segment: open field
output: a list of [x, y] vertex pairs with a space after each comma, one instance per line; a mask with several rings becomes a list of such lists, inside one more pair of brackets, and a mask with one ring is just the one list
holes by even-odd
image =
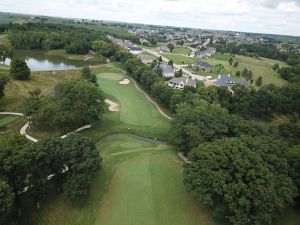
[[228, 61], [231, 55], [227, 54], [223, 54], [217, 53], [214, 57], [210, 58], [201, 59], [184, 56], [177, 55], [164, 53], [163, 56], [174, 61], [174, 63], [181, 64], [192, 64], [198, 61], [205, 61], [209, 63], [214, 66], [219, 65], [217, 64], [222, 64], [224, 68], [219, 71], [215, 70], [211, 73], [206, 73], [200, 70], [195, 72], [199, 73], [199, 75], [210, 75], [214, 77], [220, 73], [228, 73], [232, 75], [235, 75], [237, 71], [242, 72], [246, 67], [248, 70], [252, 70], [253, 74], [253, 80], [255, 81], [259, 76], [263, 76], [263, 84], [268, 84], [272, 83], [279, 86], [286, 84], [286, 81], [280, 78], [276, 71], [273, 71], [272, 67], [275, 63], [279, 63], [280, 67], [287, 66], [286, 63], [275, 60], [263, 58], [256, 58], [245, 56], [237, 55], [233, 58], [234, 62], [239, 62], [238, 67], [230, 66]]
[[191, 52], [192, 51], [188, 48], [180, 46], [176, 46], [173, 50], [172, 53], [175, 54], [187, 54]]

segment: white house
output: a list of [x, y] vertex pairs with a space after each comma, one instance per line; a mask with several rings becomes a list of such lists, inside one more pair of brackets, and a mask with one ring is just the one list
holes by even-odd
[[142, 49], [138, 47], [132, 46], [134, 47], [129, 47], [130, 54], [131, 53], [136, 55], [142, 53]]
[[168, 86], [173, 87], [175, 89], [183, 90], [184, 88], [184, 87], [188, 86], [196, 88], [197, 83], [196, 82], [196, 81], [190, 78], [186, 77], [181, 77], [177, 78], [172, 78], [169, 82]]
[[165, 63], [160, 65], [160, 69], [162, 70], [162, 73], [165, 78], [170, 78], [175, 76], [175, 71], [173, 67]]

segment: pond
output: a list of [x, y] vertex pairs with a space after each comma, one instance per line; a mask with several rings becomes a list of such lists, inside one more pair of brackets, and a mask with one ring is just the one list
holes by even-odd
[[[46, 51], [36, 50], [18, 50], [13, 53], [18, 57], [25, 60], [27, 64], [31, 71], [42, 71], [63, 70], [74, 69], [86, 65], [91, 64], [82, 60], [71, 60], [59, 55], [53, 55], [47, 54], [47, 52]], [[10, 65], [11, 60], [7, 59], [3, 64]]]

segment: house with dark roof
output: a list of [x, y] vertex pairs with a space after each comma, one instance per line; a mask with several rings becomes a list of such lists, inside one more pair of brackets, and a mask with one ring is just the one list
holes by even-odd
[[170, 80], [169, 81], [168, 86], [169, 86], [175, 89], [182, 90], [187, 86], [196, 88], [197, 83], [196, 82], [196, 81], [190, 78], [186, 77], [180, 77], [178, 78], [173, 78]]
[[200, 61], [198, 62], [197, 62], [193, 65], [201, 69], [206, 72], [211, 72], [213, 67], [213, 66], [206, 62]]
[[173, 67], [165, 63], [163, 64], [162, 64], [159, 66], [162, 71], [162, 75], [166, 78], [174, 77], [175, 75], [175, 71]]
[[142, 52], [142, 53], [137, 54], [137, 57], [145, 64], [151, 64], [155, 58], [148, 54], [146, 54]]
[[249, 84], [249, 82], [232, 77], [228, 74], [229, 75], [219, 75], [217, 79], [213, 82], [214, 85], [222, 87], [230, 87], [236, 84], [240, 84], [246, 86], [250, 85]]

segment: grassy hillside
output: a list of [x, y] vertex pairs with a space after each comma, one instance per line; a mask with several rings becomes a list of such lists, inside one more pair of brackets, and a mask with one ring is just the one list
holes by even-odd
[[191, 52], [192, 51], [188, 48], [180, 46], [176, 46], [173, 50], [172, 53], [175, 54], [187, 54]]
[[256, 58], [245, 56], [237, 55], [233, 58], [234, 62], [238, 62], [238, 67], [230, 66], [228, 61], [231, 55], [227, 54], [223, 54], [217, 53], [214, 57], [202, 59], [192, 58], [190, 57], [171, 54], [164, 53], [162, 55], [169, 59], [172, 59], [175, 63], [180, 64], [192, 64], [198, 61], [203, 61], [207, 62], [216, 67], [217, 64], [222, 64], [222, 68], [218, 70], [214, 69], [213, 73], [206, 73], [200, 70], [193, 70], [201, 75], [210, 75], [214, 77], [221, 73], [228, 73], [232, 75], [235, 75], [237, 71], [242, 72], [246, 67], [248, 70], [252, 70], [253, 74], [253, 80], [255, 81], [259, 76], [263, 76], [263, 84], [268, 84], [272, 83], [276, 85], [280, 86], [286, 83], [286, 81], [280, 78], [276, 71], [275, 72], [272, 68], [275, 63], [279, 63], [280, 67], [288, 65], [281, 61], [264, 58]]

